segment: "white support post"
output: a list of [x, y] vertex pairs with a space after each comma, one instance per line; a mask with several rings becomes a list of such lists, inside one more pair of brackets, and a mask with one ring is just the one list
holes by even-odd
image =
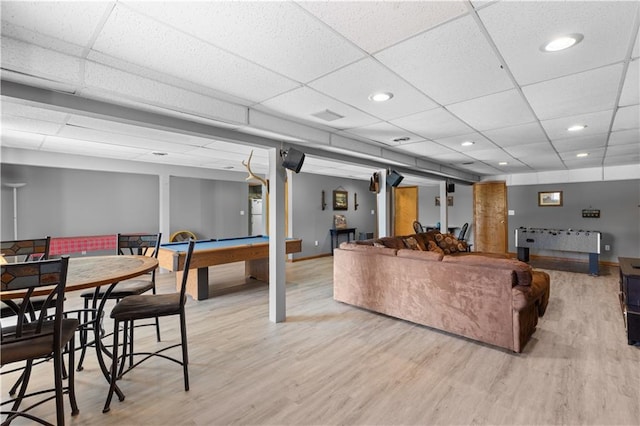
[[448, 217], [447, 182], [442, 180], [439, 185], [440, 203], [440, 233], [448, 233]]
[[18, 240], [18, 218], [17, 195], [17, 189], [26, 185], [26, 183], [5, 183], [5, 186], [9, 187], [13, 189], [13, 213], [14, 235], [14, 240]]
[[269, 283], [269, 320], [276, 323], [286, 321], [286, 277], [285, 273], [286, 263], [285, 247], [286, 241], [284, 193], [285, 169], [280, 166], [280, 154], [277, 148], [268, 149], [269, 161]]
[[377, 171], [378, 175], [379, 191], [377, 194], [377, 208], [378, 214], [377, 218], [378, 224], [378, 238], [389, 236], [390, 229], [389, 228], [389, 217], [391, 216], [389, 210], [389, 202], [387, 184], [386, 185], [387, 172], [385, 168]]
[[162, 242], [169, 242], [170, 234], [170, 176], [167, 174], [159, 174], [159, 230], [162, 234]]

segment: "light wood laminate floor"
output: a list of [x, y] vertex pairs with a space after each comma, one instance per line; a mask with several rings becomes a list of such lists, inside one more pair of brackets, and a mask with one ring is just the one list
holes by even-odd
[[[180, 366], [160, 359], [148, 361], [118, 382], [127, 397], [123, 403], [115, 399], [108, 414], [101, 413], [108, 386], [98, 371], [94, 353], [90, 351], [85, 370], [75, 374], [80, 415], [71, 418], [67, 402], [67, 423], [73, 425], [228, 425], [314, 425], [537, 424], [639, 425], [640, 421], [640, 347], [627, 345], [618, 299], [618, 268], [603, 268], [601, 277], [551, 270], [551, 297], [549, 307], [523, 354], [516, 354], [449, 334], [338, 303], [332, 299], [332, 257], [295, 262], [287, 265], [287, 322], [275, 324], [268, 321], [268, 290], [266, 285], [253, 285], [243, 291], [215, 290], [220, 296], [201, 302], [190, 300], [187, 305], [191, 390], [184, 392]], [[216, 289], [223, 283], [242, 284], [243, 264], [233, 264], [210, 269]], [[137, 330], [136, 349], [153, 348], [157, 345], [151, 326]], [[177, 320], [161, 319], [163, 340], [176, 342], [179, 337]], [[51, 364], [39, 365], [31, 385], [37, 386], [50, 380]], [[159, 292], [174, 291], [174, 274], [159, 274]], [[48, 403], [34, 411], [55, 420], [53, 404]], [[2, 376], [2, 399], [13, 381], [11, 376]], [[69, 294], [67, 307], [81, 304], [77, 295]]]

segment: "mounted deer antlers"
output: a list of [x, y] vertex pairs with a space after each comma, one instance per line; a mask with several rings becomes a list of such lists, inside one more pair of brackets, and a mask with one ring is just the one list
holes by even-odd
[[249, 175], [245, 180], [249, 180], [254, 179], [260, 181], [266, 188], [268, 193], [269, 188], [268, 181], [265, 179], [256, 175], [251, 171], [250, 164], [251, 159], [253, 154], [253, 150], [252, 150], [248, 159], [247, 162], [243, 161], [242, 162], [243, 165], [247, 168]]

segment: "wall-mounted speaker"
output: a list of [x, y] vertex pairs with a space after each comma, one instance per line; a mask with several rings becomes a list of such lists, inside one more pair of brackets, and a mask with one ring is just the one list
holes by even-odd
[[394, 170], [390, 170], [387, 177], [386, 181], [388, 185], [392, 187], [396, 187], [400, 184], [404, 177]]
[[455, 184], [453, 183], [448, 183], [447, 186], [447, 193], [454, 193], [455, 191]]
[[282, 166], [287, 169], [294, 171], [295, 173], [299, 173], [302, 167], [305, 158], [305, 154], [293, 148], [289, 148], [283, 155], [283, 159]]

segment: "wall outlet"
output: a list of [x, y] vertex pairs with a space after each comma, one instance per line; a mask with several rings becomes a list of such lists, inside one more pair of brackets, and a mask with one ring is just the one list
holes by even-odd
[[508, 210], [508, 215], [510, 216], [514, 216], [515, 214], [515, 210]]
[[86, 255], [87, 252], [84, 250], [80, 253], [83, 255]]
[[319, 245], [319, 242], [317, 241], [315, 241], [314, 245], [317, 246]]
[[241, 209], [240, 214], [242, 217], [245, 213], [245, 211], [243, 210], [242, 211]]
[[371, 215], [375, 215], [375, 210], [372, 209], [371, 211]]
[[605, 245], [604, 247], [605, 251], [610, 251], [610, 247], [611, 249], [610, 245]]

